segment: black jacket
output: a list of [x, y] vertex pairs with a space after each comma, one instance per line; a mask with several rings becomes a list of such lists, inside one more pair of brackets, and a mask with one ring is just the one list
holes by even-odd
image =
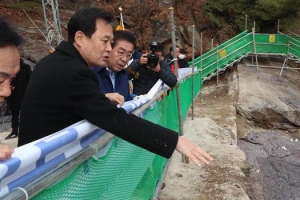
[[188, 68], [189, 66], [188, 61], [187, 63], [186, 59], [178, 59], [178, 62], [179, 68]]
[[169, 65], [173, 63], [173, 56], [169, 53], [170, 54], [166, 54], [164, 57], [164, 61], [168, 64], [169, 64]]
[[125, 69], [129, 79], [133, 79], [133, 93], [139, 95], [143, 95], [148, 93], [149, 91], [160, 78], [165, 84], [166, 84], [170, 87], [174, 87], [177, 83], [177, 79], [166, 62], [164, 61], [160, 61], [160, 72], [158, 73], [152, 71], [145, 66], [139, 64], [139, 59], [135, 60]]
[[[189, 65], [186, 59], [178, 59], [178, 68], [185, 68], [189, 67]], [[164, 61], [167, 62], [170, 66], [171, 68], [173, 64], [174, 66], [174, 63], [172, 55], [168, 54], [166, 56], [165, 54]]]
[[18, 111], [21, 109], [21, 105], [23, 98], [24, 97], [28, 82], [32, 72], [30, 67], [28, 64], [24, 63], [22, 59], [20, 61], [20, 69], [15, 78], [12, 80], [11, 85], [13, 88], [10, 96], [7, 98], [9, 105], [10, 110]]
[[18, 146], [20, 146], [48, 135], [63, 129], [81, 120], [85, 119], [94, 124], [136, 145], [167, 158], [171, 156], [176, 146], [178, 139], [177, 133], [140, 118], [132, 114], [127, 114], [125, 110], [111, 103], [109, 99], [99, 90], [98, 79], [96, 75], [87, 65], [77, 50], [73, 45], [63, 41], [56, 49], [54, 53], [45, 57], [38, 63], [33, 72], [30, 79], [25, 96], [23, 100], [20, 125], [19, 141]]

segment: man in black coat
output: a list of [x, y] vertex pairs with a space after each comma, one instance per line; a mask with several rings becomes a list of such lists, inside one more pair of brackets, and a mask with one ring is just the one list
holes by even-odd
[[[6, 21], [0, 18], [0, 108], [4, 101], [4, 99], [8, 97], [11, 93], [10, 83], [15, 76], [19, 70], [20, 62], [20, 56], [19, 52], [18, 47], [21, 43], [23, 41], [21, 37], [16, 33]], [[7, 145], [0, 144], [0, 160], [5, 160], [11, 157], [11, 154], [15, 151]]]
[[11, 84], [11, 90], [12, 90], [11, 94], [7, 99], [9, 107], [11, 111], [12, 118], [11, 122], [12, 132], [4, 139], [9, 139], [18, 137], [19, 121], [19, 117], [21, 106], [22, 101], [24, 96], [31, 73], [31, 69], [29, 65], [25, 63], [21, 58], [20, 60], [20, 70], [12, 81]]
[[68, 42], [61, 42], [54, 52], [41, 60], [36, 66], [31, 76], [24, 99], [23, 98], [18, 146], [23, 145], [61, 130], [75, 123], [84, 119], [108, 131], [125, 140], [152, 152], [160, 155], [169, 159], [175, 149], [190, 158], [200, 167], [199, 160], [207, 164], [213, 159], [198, 146], [185, 138], [179, 137], [177, 133], [150, 122], [142, 119], [132, 114], [128, 114], [125, 110], [114, 105], [99, 89], [98, 80], [96, 74], [89, 68], [93, 66], [105, 66], [108, 60], [110, 51], [112, 50], [111, 44], [113, 39], [113, 32], [111, 24], [113, 20], [113, 15], [109, 12], [100, 8], [87, 8], [79, 10], [73, 15], [68, 24]]

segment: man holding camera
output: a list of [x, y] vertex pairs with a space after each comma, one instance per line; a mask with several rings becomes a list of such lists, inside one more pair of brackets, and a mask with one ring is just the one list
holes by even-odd
[[155, 85], [156, 82], [160, 79], [171, 88], [177, 84], [177, 78], [172, 72], [168, 64], [164, 61], [160, 60], [157, 54], [155, 53], [158, 49], [159, 43], [154, 40], [149, 47], [148, 53], [142, 55], [140, 59], [134, 60], [126, 69], [127, 74], [129, 79], [133, 79], [133, 94], [140, 95], [147, 94], [151, 88]]

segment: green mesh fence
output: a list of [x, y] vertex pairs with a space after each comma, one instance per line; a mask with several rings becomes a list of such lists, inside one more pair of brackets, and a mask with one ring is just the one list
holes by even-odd
[[[162, 175], [163, 167], [168, 160], [129, 143], [121, 139], [116, 137], [110, 146], [106, 155], [97, 159], [91, 158], [75, 169], [71, 174], [55, 185], [43, 191], [33, 198], [37, 200], [49, 199], [63, 199], [67, 200], [80, 199], [110, 199], [147, 199], [151, 198], [155, 190], [156, 184]], [[147, 110], [144, 118], [153, 122], [172, 129], [178, 132], [179, 128], [178, 121], [178, 116], [176, 96], [176, 90], [171, 90], [169, 94], [164, 96], [162, 100], [157, 102]]]
[[[252, 51], [252, 39], [251, 34], [246, 31], [244, 31], [235, 37], [229, 40], [215, 48], [212, 49], [206, 53], [199, 57], [194, 60], [195, 65], [198, 69], [202, 69], [202, 75], [204, 78], [216, 73], [218, 69], [221, 69], [227, 66], [232, 63], [237, 59], [238, 59]], [[191, 61], [189, 64], [191, 65]]]
[[196, 97], [199, 92], [201, 88], [200, 75], [202, 74], [198, 73], [194, 76], [194, 97], [192, 97], [192, 90], [193, 78], [191, 77], [188, 78], [182, 81], [180, 85], [180, 91], [181, 97], [180, 95], [182, 114], [181, 112], [183, 121], [186, 118], [187, 112], [189, 108], [191, 105], [192, 100]]
[[[166, 159], [149, 152], [127, 142], [119, 138], [115, 137], [111, 143], [104, 149], [108, 149], [104, 156], [96, 158], [91, 158], [79, 166], [67, 176], [57, 183], [37, 195], [33, 199], [40, 200], [47, 199], [51, 200], [56, 199], [72, 200], [77, 199], [87, 200], [96, 199], [102, 199], [117, 200], [122, 199], [138, 200], [143, 199], [147, 200], [153, 196], [157, 182], [162, 176], [164, 166], [167, 161]], [[244, 56], [249, 53], [253, 53], [255, 48], [257, 53], [274, 53], [291, 54], [300, 58], [300, 37], [296, 35], [289, 36], [283, 35], [254, 34], [255, 41], [253, 41], [253, 35], [245, 31], [228, 41], [211, 50], [195, 60], [195, 66], [203, 71], [194, 75], [194, 97], [192, 97], [192, 77], [182, 80], [180, 86], [182, 117], [185, 119], [193, 98], [200, 92], [203, 79], [215, 72], [218, 68], [222, 69], [239, 58]], [[144, 118], [155, 123], [179, 132], [178, 111], [176, 93], [176, 89], [172, 89], [146, 111]]]
[[278, 34], [255, 34], [254, 41], [255, 39], [255, 43], [256, 53], [265, 53], [287, 54], [288, 52], [288, 38], [286, 35]]
[[300, 58], [300, 36], [299, 36], [295, 34], [291, 34], [291, 36], [289, 38], [289, 54], [291, 54], [299, 58]]
[[218, 46], [217, 65], [219, 69], [223, 69], [224, 68], [238, 59], [251, 52], [252, 48], [252, 41], [251, 34], [247, 34], [246, 32], [241, 33], [243, 34], [238, 35], [238, 37], [232, 39], [236, 39], [234, 41], [226, 42]]
[[166, 160], [161, 157], [161, 162], [157, 162], [153, 165], [153, 161], [156, 156], [155, 154], [148, 152], [121, 139], [115, 138], [106, 156], [98, 159], [92, 158], [82, 164], [69, 176], [59, 183], [49, 189], [46, 189], [34, 198], [38, 200], [47, 199], [111, 199], [146, 199], [152, 194], [155, 187], [156, 180], [161, 176], [160, 172], [163, 166], [161, 163]]

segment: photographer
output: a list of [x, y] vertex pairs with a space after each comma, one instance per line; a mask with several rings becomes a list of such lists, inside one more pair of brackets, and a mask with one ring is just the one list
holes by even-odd
[[158, 55], [156, 54], [157, 48], [161, 45], [157, 42], [153, 40], [149, 47], [148, 53], [142, 55], [140, 59], [135, 60], [126, 68], [126, 72], [128, 76], [129, 80], [133, 78], [133, 94], [140, 95], [147, 94], [157, 81], [160, 79], [166, 84], [170, 87], [174, 87], [177, 83], [177, 78], [172, 72], [168, 64], [164, 61], [160, 60]]

